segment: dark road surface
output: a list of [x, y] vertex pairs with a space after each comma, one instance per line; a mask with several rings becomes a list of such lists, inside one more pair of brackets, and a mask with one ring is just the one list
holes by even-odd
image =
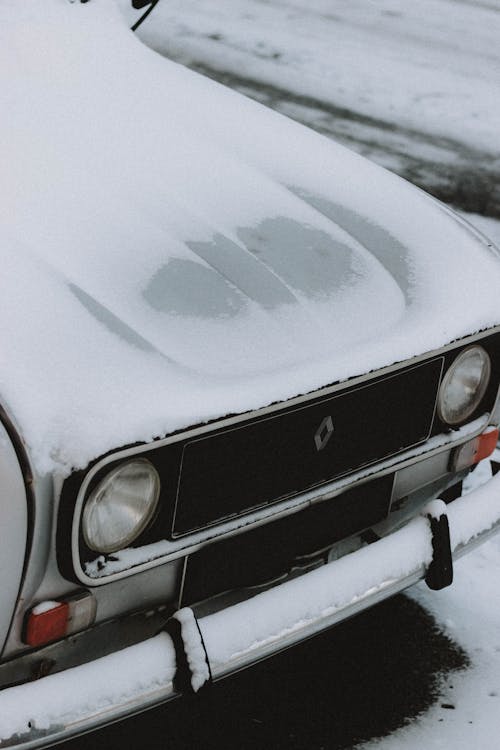
[[453, 685], [453, 672], [467, 667], [467, 658], [457, 645], [439, 631], [430, 615], [411, 599], [400, 595], [314, 639], [208, 688], [198, 696], [176, 700], [162, 707], [60, 746], [66, 750], [125, 750], [132, 747], [137, 748], [180, 750], [214, 748], [285, 750], [334, 750], [352, 747], [361, 741], [386, 735], [414, 718], [439, 699], [440, 685]]

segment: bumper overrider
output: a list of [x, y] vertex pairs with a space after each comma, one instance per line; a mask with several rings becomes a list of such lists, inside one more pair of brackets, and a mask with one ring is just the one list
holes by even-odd
[[33, 748], [54, 743], [164, 702], [183, 692], [197, 692], [201, 687], [313, 635], [424, 579], [432, 589], [450, 584], [452, 577], [452, 562], [500, 530], [500, 478], [499, 474], [482, 486], [447, 506], [439, 501], [432, 502], [423, 514], [391, 534], [359, 550], [213, 614], [199, 618], [192, 609], [184, 608], [175, 614], [164, 631], [145, 641], [94, 661], [29, 683], [5, 689], [0, 692], [0, 747]]

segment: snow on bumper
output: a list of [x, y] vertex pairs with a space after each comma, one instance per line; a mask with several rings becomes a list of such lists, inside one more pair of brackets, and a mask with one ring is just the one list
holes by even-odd
[[[345, 557], [214, 614], [197, 619], [188, 609], [176, 615], [182, 625], [183, 645], [193, 677], [193, 689], [200, 688], [200, 673], [216, 679], [302, 640], [404, 589], [424, 577], [432, 558], [432, 538], [428, 518], [418, 517], [396, 532]], [[165, 701], [177, 694], [174, 685], [176, 674], [176, 650], [170, 634], [162, 633], [149, 640], [93, 662], [26, 684], [0, 691], [0, 747], [32, 748], [50, 744]], [[447, 509], [453, 558], [458, 557], [500, 529], [500, 473], [489, 482], [465, 497], [455, 501]], [[206, 658], [209, 669], [205, 670], [203, 663]]]
[[[358, 551], [225, 610], [201, 619], [199, 624], [213, 678], [221, 676], [317, 633], [398, 592], [424, 578], [433, 556], [432, 538], [429, 520], [423, 516], [414, 519], [398, 531]], [[495, 478], [466, 496], [455, 501], [446, 508], [450, 529], [450, 541], [454, 560], [500, 530], [500, 472]]]
[[28, 683], [0, 691], [0, 747], [17, 746], [31, 748], [50, 744], [108, 722], [163, 700], [173, 692], [172, 683], [176, 670], [175, 652], [171, 639], [165, 632], [136, 645], [86, 664]]

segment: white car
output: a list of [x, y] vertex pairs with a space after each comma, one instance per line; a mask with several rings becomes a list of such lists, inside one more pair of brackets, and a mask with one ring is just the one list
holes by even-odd
[[[500, 529], [499, 477], [461, 498], [460, 482], [496, 445], [500, 420], [500, 267], [498, 250], [450, 210], [401, 179], [307, 129], [150, 51], [132, 34], [112, 1], [23, 0], [22, 7], [1, 6], [1, 90], [9, 115], [1, 120], [2, 168], [0, 311], [0, 488], [1, 494], [0, 747], [30, 748], [54, 743], [201, 687], [326, 628], [424, 578], [432, 589], [452, 583], [453, 560]], [[138, 14], [151, 7], [138, 1]]]

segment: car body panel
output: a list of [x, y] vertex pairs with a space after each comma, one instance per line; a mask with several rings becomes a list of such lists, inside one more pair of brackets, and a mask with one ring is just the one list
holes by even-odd
[[4, 426], [0, 421], [0, 528], [1, 532], [0, 555], [0, 587], [1, 595], [0, 618], [0, 655], [10, 626], [18, 595], [24, 567], [28, 530], [28, 508], [23, 474], [14, 447]]

